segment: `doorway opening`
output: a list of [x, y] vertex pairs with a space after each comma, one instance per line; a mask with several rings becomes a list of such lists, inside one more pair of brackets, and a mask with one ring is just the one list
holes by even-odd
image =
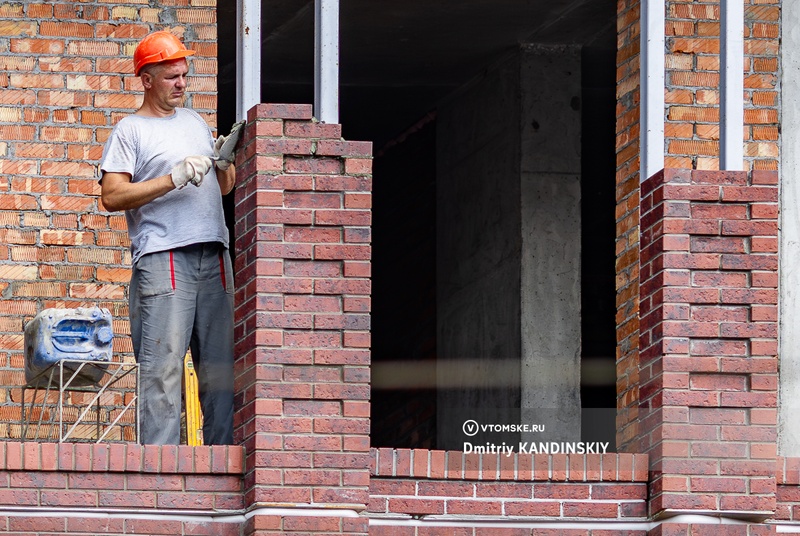
[[[570, 379], [578, 405], [582, 441], [609, 441], [613, 450], [616, 395], [615, 384], [614, 195], [615, 45], [616, 5], [610, 0], [571, 3], [568, 16], [562, 3], [467, 0], [456, 10], [415, 0], [377, 9], [365, 0], [354, 0], [341, 5], [340, 119], [345, 139], [374, 142], [372, 348], [372, 446], [402, 448], [453, 448], [462, 441], [461, 424], [471, 405], [500, 407], [499, 417], [513, 425], [523, 420], [521, 409], [536, 389], [527, 384], [538, 372], [523, 376], [526, 310], [538, 310], [545, 304], [522, 304], [525, 275], [543, 259], [525, 257], [538, 233], [535, 224], [542, 211], [523, 211], [525, 195], [539, 196], [543, 187], [563, 180], [567, 192], [573, 192], [576, 230], [569, 240], [579, 242], [577, 261], [564, 266], [579, 284], [575, 299], [568, 299], [565, 318], [577, 321], [577, 332], [569, 337], [578, 350], [575, 380]], [[262, 1], [262, 102], [305, 103], [313, 102], [313, 0]], [[222, 130], [235, 121], [235, 48], [221, 45], [235, 42], [235, 2], [218, 6], [219, 38], [218, 124]], [[543, 118], [530, 110], [548, 110], [561, 95], [560, 83], [571, 84], [569, 98], [560, 104], [577, 126], [565, 134], [569, 147], [557, 147], [556, 158], [570, 163], [565, 167], [539, 166], [536, 144], [553, 136], [537, 135], [564, 124], [557, 115]], [[574, 69], [561, 73], [562, 82], [542, 82], [548, 71], [530, 74], [530, 57], [576, 51]], [[230, 228], [233, 232], [233, 195], [224, 200]], [[466, 411], [443, 413], [445, 407], [465, 403]], [[525, 190], [530, 176], [536, 176], [537, 188]], [[561, 222], [554, 216], [548, 220], [557, 229]], [[493, 180], [498, 187], [480, 190]], [[503, 268], [490, 273], [490, 265]]]

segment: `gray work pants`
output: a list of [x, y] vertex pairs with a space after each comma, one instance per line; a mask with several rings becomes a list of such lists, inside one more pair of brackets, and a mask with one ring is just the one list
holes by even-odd
[[181, 394], [185, 352], [190, 346], [197, 379], [203, 422], [204, 444], [233, 444], [233, 280], [230, 257], [222, 245], [215, 243], [205, 243], [141, 256], [133, 268], [129, 303], [132, 341], [140, 375], [140, 442], [147, 444], [180, 444]]

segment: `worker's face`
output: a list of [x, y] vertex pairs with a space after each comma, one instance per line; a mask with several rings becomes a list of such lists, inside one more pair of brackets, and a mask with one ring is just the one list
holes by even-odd
[[142, 73], [142, 82], [145, 90], [152, 99], [153, 103], [163, 110], [171, 111], [182, 104], [187, 84], [188, 64], [184, 57], [176, 60], [160, 63]]

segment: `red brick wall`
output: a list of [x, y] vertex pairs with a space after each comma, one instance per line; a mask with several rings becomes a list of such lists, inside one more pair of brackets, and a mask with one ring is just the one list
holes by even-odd
[[[667, 6], [666, 36], [667, 41], [665, 101], [667, 105], [665, 126], [666, 148], [665, 168], [719, 169], [719, 159], [720, 2], [704, 2], [668, 1]], [[745, 157], [747, 169], [777, 170], [778, 156], [778, 60], [780, 25], [780, 0], [745, 0], [745, 113]]]
[[189, 3], [183, 0], [162, 0], [146, 2], [42, 2], [30, 1], [0, 4], [0, 185], [0, 339], [0, 437], [17, 437], [20, 414], [20, 386], [23, 382], [23, 325], [43, 308], [97, 305], [110, 309], [115, 321], [115, 352], [120, 358], [132, 359], [127, 308], [127, 289], [130, 259], [124, 215], [105, 211], [98, 200], [97, 168], [104, 143], [116, 121], [135, 110], [140, 102], [140, 80], [132, 75], [131, 55], [139, 39], [151, 31], [167, 28], [183, 38], [189, 47], [197, 51], [191, 62], [190, 96], [187, 103], [214, 125], [216, 104], [216, 45], [215, 0]]
[[230, 514], [239, 514], [243, 509], [242, 478], [244, 460], [242, 447], [164, 447], [117, 443], [96, 445], [75, 444], [0, 442], [0, 510], [0, 533], [41, 535], [52, 534], [96, 534], [114, 535], [133, 534], [166, 535], [187, 534], [215, 536], [239, 536], [241, 522]]
[[247, 504], [266, 503], [325, 508], [331, 513], [307, 518], [268, 513], [254, 516], [246, 529], [247, 535], [294, 530], [343, 534], [367, 534], [367, 520], [346, 515], [363, 511], [368, 500], [370, 361], [371, 158], [371, 143], [342, 141], [340, 126], [312, 121], [310, 105], [261, 104], [249, 111], [243, 146], [238, 155], [236, 201], [236, 274], [237, 406], [235, 439], [246, 448], [245, 497]]
[[777, 173], [768, 171], [740, 172], [701, 171], [666, 169], [643, 182], [641, 207], [640, 362], [640, 452], [650, 453], [651, 472], [650, 514], [666, 510], [710, 510], [759, 512], [768, 517], [775, 509], [775, 477], [778, 369], [777, 350], [777, 226], [778, 204]]
[[776, 497], [777, 503], [775, 519], [783, 521], [791, 521], [796, 522], [800, 521], [800, 458], [788, 458], [778, 457], [777, 462], [776, 480], [777, 482], [777, 492]]
[[[197, 534], [271, 534], [289, 532], [366, 535], [369, 521], [364, 515], [369, 491], [369, 363], [371, 143], [342, 141], [340, 126], [315, 123], [308, 105], [259, 105], [251, 110], [239, 159], [236, 199], [237, 231], [236, 284], [237, 388], [236, 439], [243, 447], [143, 447], [131, 444], [54, 446], [46, 443], [6, 443], [10, 471], [30, 471], [23, 480], [8, 479], [15, 492], [0, 496], [0, 504], [25, 507], [43, 515], [24, 525], [31, 533], [44, 534], [56, 527], [63, 534], [88, 528], [56, 510], [66, 505], [108, 521], [98, 533]], [[129, 520], [106, 513], [105, 508], [134, 509], [141, 505], [145, 519]], [[149, 474], [143, 477], [115, 475], [127, 471]], [[21, 516], [7, 525], [20, 528]], [[192, 515], [204, 516], [193, 523]]]
[[[639, 67], [640, 51], [639, 28], [640, 4], [639, 0], [618, 1], [617, 105], [617, 208], [617, 366], [618, 410], [617, 443], [622, 450], [631, 449], [639, 417], [637, 407], [639, 382], [638, 371], [638, 247], [639, 225], [638, 163]], [[670, 0], [665, 3], [665, 28], [667, 53], [665, 60], [665, 168], [714, 170], [719, 168], [719, 93], [720, 1], [698, 2]], [[779, 154], [778, 62], [780, 29], [780, 0], [745, 0], [744, 146], [745, 168], [749, 170], [777, 170]]]
[[626, 0], [618, 2], [617, 26], [618, 30], [617, 72], [616, 143], [617, 154], [616, 165], [616, 282], [617, 298], [616, 302], [617, 348], [617, 447], [622, 451], [630, 451], [632, 441], [637, 434], [638, 370], [638, 275], [639, 266], [638, 229], [639, 207], [639, 123], [640, 101], [639, 78], [640, 74], [639, 59], [640, 36], [639, 31], [640, 0]]
[[[476, 527], [511, 516], [516, 523], [574, 520], [622, 520], [633, 521], [646, 516], [647, 476], [647, 456], [627, 454], [549, 455], [516, 454], [512, 456], [469, 454], [452, 451], [431, 451], [423, 449], [378, 449], [372, 451], [372, 473], [369, 509], [372, 520], [369, 534], [373, 536], [396, 535], [439, 534], [423, 520], [418, 527], [403, 526], [403, 516], [437, 516], [435, 521], [446, 527], [449, 519], [451, 527], [439, 529], [442, 534], [546, 534], [545, 529], [517, 529], [456, 527], [465, 516], [482, 516]], [[552, 534], [567, 534], [571, 528], [553, 529]], [[589, 534], [591, 530], [586, 529], [575, 534]], [[610, 536], [620, 533], [602, 532]]]

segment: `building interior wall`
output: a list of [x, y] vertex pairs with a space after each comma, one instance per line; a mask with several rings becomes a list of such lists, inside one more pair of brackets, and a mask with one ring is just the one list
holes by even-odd
[[[461, 430], [462, 423], [471, 419], [481, 423], [519, 423], [521, 337], [520, 333], [522, 238], [521, 233], [520, 188], [520, 56], [518, 52], [487, 69], [486, 74], [456, 94], [437, 110], [437, 218], [436, 222], [437, 282], [437, 448], [461, 449], [465, 438]], [[471, 438], [474, 443], [515, 441], [514, 434], [481, 433]]]
[[[520, 291], [501, 290], [507, 297], [490, 296], [498, 311], [461, 322], [458, 332], [464, 333], [463, 355], [492, 355], [474, 341], [488, 317], [495, 327], [495, 346], [519, 346], [504, 363], [511, 365], [490, 370], [466, 367], [452, 375], [437, 369], [435, 356], [445, 351], [440, 334], [427, 331], [447, 314], [432, 297], [450, 283], [446, 277], [434, 278], [437, 268], [451, 261], [443, 259], [438, 241], [445, 233], [435, 225], [443, 209], [444, 196], [437, 202], [419, 190], [424, 184], [443, 192], [436, 173], [449, 150], [443, 148], [443, 113], [480, 80], [494, 75], [499, 55], [519, 54], [512, 49], [486, 51], [477, 61], [465, 62], [433, 76], [408, 78], [405, 70], [398, 69], [394, 77], [386, 78], [394, 62], [405, 62], [403, 43], [396, 43], [398, 56], [383, 59], [371, 82], [369, 73], [352, 71], [362, 58], [343, 40], [340, 109], [344, 136], [349, 139], [368, 139], [375, 142], [375, 161], [373, 341], [374, 348], [373, 437], [374, 445], [412, 447], [435, 445], [437, 415], [435, 384], [443, 390], [462, 374], [460, 392], [477, 376], [483, 382], [494, 376], [511, 378], [511, 390], [501, 388], [490, 397], [512, 407], [511, 421], [519, 421], [521, 357]], [[578, 106], [587, 94], [595, 101], [576, 113], [592, 132], [591, 138], [573, 137], [582, 147], [574, 158], [588, 153], [592, 182], [578, 181], [578, 198], [588, 189], [592, 205], [581, 204], [577, 217], [592, 234], [590, 260], [576, 259], [573, 274], [584, 281], [573, 309], [589, 311], [587, 319], [572, 326], [572, 344], [580, 344], [579, 366], [572, 366], [575, 401], [581, 398], [589, 419], [575, 418], [587, 424], [583, 433], [596, 437], [613, 429], [614, 324], [612, 188], [614, 100], [613, 85], [613, 32], [598, 29], [613, 26], [614, 4], [593, 3], [591, 20], [559, 35], [546, 29], [552, 22], [530, 20], [527, 32], [540, 31], [545, 43], [600, 40], [603, 44], [591, 58], [590, 74], [570, 105]], [[285, 67], [282, 47], [290, 34], [305, 47], [313, 36], [313, 15], [307, 10], [298, 10], [292, 19], [281, 10], [264, 23], [268, 33], [262, 51], [266, 65], [273, 69], [262, 76], [262, 99], [266, 102], [312, 102], [311, 61], [303, 70], [300, 49], [291, 51], [296, 60], [289, 76], [275, 70]], [[225, 123], [232, 112], [234, 50], [220, 47], [220, 123]], [[427, 48], [431, 63], [461, 47], [444, 34], [416, 43]], [[218, 7], [221, 42], [234, 38], [235, 13], [229, 5]], [[502, 18], [505, 6], [485, 4], [482, 8], [488, 25]], [[448, 14], [456, 32], [472, 22]], [[521, 225], [501, 223], [515, 229], [520, 249], [512, 255], [521, 256]], [[480, 128], [487, 130], [501, 119], [487, 117]], [[406, 246], [417, 261], [413, 269], [410, 257], [399, 260]], [[352, 33], [355, 20], [345, 19], [341, 29]], [[521, 286], [520, 276], [505, 280], [501, 284]], [[475, 305], [457, 312], [463, 316], [486, 305]], [[560, 88], [549, 88], [542, 93], [556, 97]], [[570, 16], [582, 18], [585, 3]], [[606, 74], [604, 84], [597, 84], [598, 70]], [[544, 85], [531, 80], [531, 94]], [[590, 159], [604, 149], [606, 160], [601, 166], [602, 158]], [[462, 263], [461, 271], [482, 269]], [[519, 130], [524, 117], [516, 117], [514, 127]], [[463, 5], [464, 15], [478, 4]], [[416, 61], [422, 72], [429, 61]], [[517, 333], [497, 339], [497, 333]], [[405, 388], [396, 387], [400, 380], [407, 382]], [[492, 383], [510, 384], [495, 377]], [[510, 201], [514, 192], [503, 192]], [[516, 326], [505, 321], [516, 317]], [[523, 264], [517, 261], [516, 270], [521, 271]], [[461, 427], [456, 418], [451, 426]], [[481, 106], [501, 106], [498, 102]]]

